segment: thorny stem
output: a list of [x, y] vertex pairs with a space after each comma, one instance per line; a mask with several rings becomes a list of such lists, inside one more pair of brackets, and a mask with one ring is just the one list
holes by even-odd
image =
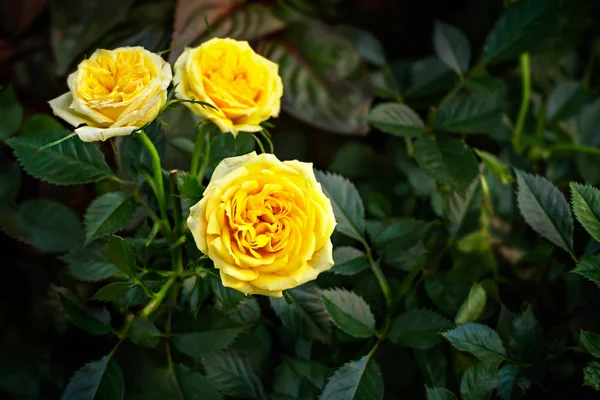
[[139, 132], [139, 137], [142, 143], [148, 152], [149, 153], [154, 173], [153, 180], [154, 185], [151, 185], [155, 193], [159, 208], [161, 220], [164, 220], [164, 225], [168, 233], [170, 230], [168, 220], [166, 202], [163, 179], [161, 164], [159, 155], [154, 145], [142, 129]]
[[119, 347], [124, 340], [126, 339], [132, 324], [135, 318], [134, 314], [131, 313], [125, 318], [125, 322], [123, 327], [120, 331], [116, 333], [116, 336], [120, 339], [111, 351], [108, 358], [112, 357]]
[[[210, 158], [211, 143], [210, 140], [210, 125], [205, 124], [202, 130], [198, 133], [197, 138], [196, 144], [200, 141], [203, 136], [204, 146], [204, 155], [202, 164], [199, 170], [197, 169], [191, 169], [193, 175], [198, 177], [201, 183], [206, 173]], [[197, 159], [196, 162], [198, 165], [199, 161], [200, 154], [196, 155]], [[194, 152], [198, 151], [199, 154], [201, 148], [198, 150], [196, 150], [196, 146], [194, 148]], [[192, 162], [194, 162], [194, 154], [193, 156]], [[202, 136], [202, 131], [204, 134]]]
[[525, 122], [529, 109], [530, 104], [531, 90], [530, 61], [529, 53], [523, 53], [520, 58], [522, 82], [522, 99], [517, 121], [513, 135], [513, 146], [519, 154], [522, 150], [522, 145], [521, 140]]
[[199, 169], [200, 162], [200, 158], [202, 154], [203, 147], [205, 146], [206, 138], [203, 132], [207, 129], [205, 125], [202, 125], [196, 134], [196, 138], [192, 154], [190, 168], [190, 175], [197, 176]]
[[[377, 334], [378, 338], [378, 343], [385, 339], [391, 325], [392, 303], [392, 297], [390, 287], [380, 267], [373, 258], [371, 249], [365, 239], [362, 243], [366, 251], [370, 267], [378, 281], [386, 303], [386, 313], [384, 325], [379, 334]], [[378, 344], [370, 351], [373, 352], [376, 350]]]
[[[171, 192], [173, 207], [174, 226], [173, 229], [175, 238], [183, 234], [183, 225], [181, 203], [178, 196], [177, 185], [177, 170], [173, 170], [170, 172]], [[173, 268], [174, 272], [179, 275], [183, 272], [182, 255], [181, 245], [170, 249]]]
[[143, 309], [140, 314], [141, 317], [147, 319], [158, 307], [164, 300], [171, 287], [175, 282], [178, 276], [172, 275], [165, 284], [149, 303]]

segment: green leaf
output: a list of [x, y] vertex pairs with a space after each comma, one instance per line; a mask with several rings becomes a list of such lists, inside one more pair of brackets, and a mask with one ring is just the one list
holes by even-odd
[[173, 65], [177, 58], [182, 52], [185, 47], [194, 47], [213, 37], [226, 38], [247, 41], [252, 41], [279, 30], [285, 26], [284, 22], [273, 13], [272, 8], [262, 4], [252, 4], [242, 5], [243, 1], [237, 0], [209, 0], [198, 2], [181, 2], [177, 4], [174, 20], [171, 47], [176, 47], [169, 56], [169, 60]]
[[463, 87], [471, 92], [471, 93], [476, 94], [494, 97], [500, 99], [505, 97], [507, 90], [506, 83], [502, 79], [488, 76], [472, 76], [463, 81]]
[[337, 222], [336, 230], [350, 237], [359, 241], [363, 241], [365, 227], [364, 206], [357, 189], [350, 181], [340, 175], [327, 172], [322, 172], [317, 170], [315, 173], [317, 179], [321, 184], [324, 192], [331, 201], [333, 209]]
[[466, 298], [467, 298], [470, 287], [464, 284], [451, 282], [447, 277], [443, 277], [439, 275], [429, 276], [425, 281], [425, 289], [428, 296], [437, 307], [446, 314], [455, 315]]
[[370, 356], [365, 356], [358, 360], [349, 362], [337, 370], [329, 379], [319, 399], [320, 400], [334, 400], [338, 399], [353, 400], [368, 400], [383, 399], [384, 390], [383, 379], [380, 369], [375, 360], [370, 360]]
[[484, 310], [487, 300], [487, 294], [484, 287], [478, 283], [474, 283], [471, 288], [468, 296], [464, 303], [461, 306], [455, 318], [455, 322], [459, 324], [476, 321]]
[[586, 230], [595, 240], [600, 241], [600, 191], [592, 187], [572, 182], [570, 183], [571, 193], [571, 201], [575, 215], [578, 220]]
[[430, 387], [446, 387], [447, 361], [439, 345], [426, 350], [415, 350], [415, 358], [421, 372], [424, 383]]
[[531, 309], [532, 308], [528, 308], [520, 315], [513, 319], [510, 330], [510, 348], [517, 360], [525, 362], [530, 361], [535, 361], [540, 357], [541, 349], [543, 342], [542, 330]]
[[205, 189], [198, 178], [188, 173], [183, 172], [179, 171], [177, 175], [177, 180], [178, 190], [182, 197], [186, 200], [192, 205], [194, 205], [199, 202], [202, 198], [204, 190]]
[[112, 360], [108, 355], [97, 361], [90, 362], [76, 372], [70, 380], [61, 397], [61, 400], [120, 400], [124, 399], [125, 385], [121, 370], [116, 361]]
[[491, 399], [493, 391], [497, 388], [499, 381], [497, 373], [498, 367], [496, 363], [491, 362], [489, 363], [482, 363], [476, 364], [467, 369], [463, 375], [460, 385], [461, 396], [463, 400], [487, 400]]
[[3, 121], [0, 125], [0, 140], [6, 139], [14, 134], [18, 130], [22, 120], [23, 114], [23, 110], [15, 93], [12, 86], [7, 86], [4, 90], [0, 91], [0, 121]]
[[456, 400], [456, 396], [450, 391], [448, 389], [442, 388], [431, 388], [427, 387], [426, 392], [427, 400]]
[[91, 0], [74, 4], [67, 0], [53, 0], [50, 4], [50, 11], [52, 48], [56, 61], [56, 74], [60, 76], [65, 74], [70, 68], [73, 62], [90, 50], [96, 41], [112, 30], [119, 22], [125, 18], [127, 12], [133, 3], [133, 0]]
[[454, 70], [461, 76], [468, 71], [471, 54], [470, 46], [468, 40], [462, 32], [453, 26], [437, 21], [436, 20], [434, 34], [434, 48], [437, 55], [444, 63]]
[[419, 115], [409, 107], [403, 104], [393, 103], [384, 103], [376, 106], [372, 109], [368, 116], [368, 121], [371, 125], [384, 132], [394, 135], [404, 137], [421, 137], [426, 130], [424, 123]]
[[60, 291], [58, 294], [63, 308], [68, 318], [78, 327], [93, 335], [103, 335], [111, 332], [112, 330], [107, 321], [102, 321], [96, 316], [91, 314], [90, 310], [85, 309], [77, 304], [62, 293]]
[[219, 278], [211, 279], [214, 294], [222, 305], [227, 308], [232, 308], [237, 306], [243, 301], [248, 298], [245, 294], [236, 290], [224, 286]]
[[208, 378], [221, 393], [228, 396], [243, 398], [262, 399], [266, 398], [262, 384], [248, 356], [243, 355], [235, 350], [230, 350], [225, 352], [202, 358], [202, 362]]
[[222, 400], [222, 397], [210, 380], [198, 372], [192, 370], [186, 366], [181, 364], [182, 365], [174, 365], [173, 370], [180, 388], [184, 400]]
[[573, 222], [571, 212], [567, 202], [564, 197], [556, 187], [549, 181], [543, 177], [531, 175], [520, 170], [516, 169], [518, 188], [518, 192], [517, 199], [520, 210], [526, 222], [537, 232], [548, 240], [572, 254], [573, 252]]
[[135, 3], [128, 13], [126, 17], [97, 43], [96, 48], [114, 49], [126, 46], [140, 46], [152, 52], [159, 53], [170, 47], [169, 44], [172, 32], [172, 26], [173, 14], [175, 6], [173, 2], [161, 0], [148, 1], [150, 2]]
[[101, 288], [92, 298], [92, 300], [107, 302], [118, 301], [122, 299], [126, 298], [128, 291], [134, 286], [129, 282], [115, 282], [107, 285]]
[[37, 152], [41, 147], [52, 142], [60, 139], [70, 133], [69, 131], [39, 131], [30, 135], [11, 138], [6, 141], [13, 149], [20, 163], [29, 174], [44, 181], [58, 185], [82, 184], [94, 182], [111, 177], [112, 173], [101, 152], [95, 144], [83, 142], [77, 138], [70, 139], [40, 152]]
[[576, 268], [572, 272], [576, 273], [600, 285], [600, 255], [589, 255], [581, 258], [578, 262]]
[[546, 121], [555, 121], [568, 119], [580, 111], [587, 101], [589, 96], [584, 86], [581, 82], [560, 82], [553, 90], [550, 94], [547, 104], [546, 117]]
[[101, 281], [109, 278], [117, 274], [119, 270], [117, 266], [108, 260], [107, 249], [106, 245], [98, 243], [94, 243], [81, 249], [77, 249], [59, 258], [65, 262], [70, 273], [77, 279], [82, 281], [91, 282]]
[[434, 311], [422, 310], [410, 310], [401, 314], [394, 319], [388, 335], [391, 341], [399, 345], [422, 350], [432, 347], [442, 340], [441, 332], [452, 327], [453, 323]]
[[275, 371], [274, 388], [277, 393], [288, 395], [294, 398], [316, 398], [323, 388], [330, 373], [328, 369], [320, 363], [294, 358], [284, 356], [282, 362]]
[[282, 108], [300, 120], [324, 130], [345, 134], [365, 134], [368, 129], [366, 119], [373, 97], [366, 66], [361, 63], [361, 56], [352, 43], [334, 29], [316, 21], [291, 25], [280, 35], [260, 41], [257, 48], [258, 52], [279, 65], [279, 72], [285, 88], [282, 100]]
[[207, 356], [222, 351], [231, 345], [239, 334], [246, 328], [229, 319], [224, 315], [215, 311], [201, 309], [200, 314], [196, 320], [181, 317], [174, 320], [171, 337], [172, 344], [180, 351], [188, 356], [197, 357]]
[[193, 288], [188, 300], [189, 305], [191, 314], [195, 317], [197, 316], [202, 304], [208, 297], [212, 292], [212, 287], [210, 279], [204, 279], [197, 277]]
[[522, 399], [529, 388], [531, 384], [529, 380], [521, 375], [521, 369], [518, 365], [512, 364], [506, 364], [498, 371], [499, 384], [497, 390], [497, 394], [504, 400], [518, 400]]
[[423, 242], [419, 242], [414, 246], [406, 250], [393, 248], [393, 246], [388, 246], [382, 256], [381, 262], [392, 266], [403, 271], [408, 272], [412, 271], [415, 266], [420, 262], [426, 254], [427, 250]]
[[369, 31], [351, 26], [341, 26], [336, 29], [350, 41], [365, 60], [370, 63], [379, 66], [384, 66], [387, 62], [383, 46], [379, 39]]
[[465, 195], [463, 196], [459, 193], [455, 191], [448, 194], [446, 198], [445, 209], [445, 213], [450, 223], [449, 230], [453, 238], [456, 238], [460, 231], [469, 213], [476, 204], [476, 200], [478, 197], [480, 185], [480, 179], [474, 179], [467, 190]]
[[479, 172], [477, 161], [472, 150], [461, 141], [453, 138], [441, 137], [433, 138], [429, 137], [419, 139], [414, 143], [415, 157], [419, 166], [433, 179], [441, 183], [449, 186], [461, 194], [465, 193]]
[[[121, 137], [117, 150], [118, 152], [119, 167], [129, 178], [135, 181], [142, 182], [143, 176], [138, 172], [146, 170], [152, 172], [152, 161], [150, 155], [139, 139], [133, 135]], [[154, 145], [162, 161], [166, 151], [166, 138], [161, 125], [156, 119], [144, 130], [148, 137]], [[165, 113], [161, 114], [161, 119], [169, 115], [170, 108]]]
[[600, 358], [600, 335], [594, 333], [581, 330], [579, 338], [580, 342], [591, 355], [597, 358]]
[[86, 236], [86, 242], [88, 243], [95, 239], [110, 235], [125, 228], [133, 217], [136, 209], [136, 203], [132, 196], [122, 192], [111, 192], [98, 197], [89, 205], [84, 216], [84, 221]]
[[18, 214], [27, 233], [26, 241], [42, 252], [51, 253], [60, 253], [65, 252], [72, 248], [79, 242], [82, 235], [82, 228], [78, 217], [71, 209], [59, 203], [50, 200], [42, 199], [36, 199], [22, 203], [19, 208]]
[[153, 348], [157, 346], [160, 340], [161, 333], [158, 329], [154, 324], [154, 323], [148, 320], [140, 318], [136, 318], [133, 322], [130, 329], [128, 337], [132, 340], [131, 341], [137, 345], [146, 347]]
[[330, 289], [321, 291], [321, 295], [327, 312], [333, 322], [338, 328], [352, 336], [357, 337], [371, 337], [375, 332], [375, 319], [367, 303], [359, 296], [352, 292], [341, 289]]
[[442, 104], [435, 118], [435, 128], [438, 130], [457, 133], [488, 133], [494, 129], [500, 122], [500, 118], [503, 112], [503, 105], [496, 98], [483, 95], [459, 95]]
[[444, 337], [456, 348], [461, 351], [469, 352], [482, 361], [497, 362], [503, 361], [506, 357], [506, 352], [497, 333], [486, 325], [471, 323], [466, 323], [444, 333]]
[[595, 361], [591, 361], [593, 362], [588, 363], [584, 370], [584, 385], [589, 386], [593, 388], [598, 391], [600, 391], [600, 363]]
[[5, 160], [5, 161], [0, 162], [0, 204], [10, 204], [16, 199], [21, 187], [21, 169], [17, 162]]
[[325, 343], [331, 342], [332, 323], [327, 313], [323, 300], [317, 287], [311, 284], [305, 284], [300, 287], [286, 291], [294, 300], [293, 304], [288, 304], [286, 300], [282, 298], [270, 298], [271, 305], [287, 330], [300, 337]]
[[369, 269], [369, 263], [367, 255], [362, 251], [350, 246], [340, 246], [335, 248], [333, 252], [334, 264], [333, 268], [328, 271], [334, 274], [348, 276], [355, 275]]
[[409, 83], [408, 88], [402, 92], [407, 98], [416, 99], [426, 99], [429, 97], [446, 93], [456, 84], [456, 74], [443, 62], [435, 57], [429, 57], [417, 61], [411, 64], [408, 76]]
[[[49, 132], [50, 131], [64, 131], [64, 127], [54, 118], [48, 115], [44, 114], [36, 114], [28, 118], [27, 118], [21, 127], [20, 131], [19, 136], [24, 136], [37, 135], [41, 131]], [[66, 135], [66, 131], [64, 134]]]
[[417, 220], [410, 218], [403, 218], [399, 219], [391, 219], [384, 222], [379, 222], [371, 223], [371, 220], [366, 227], [374, 247], [378, 249], [389, 250], [393, 252], [397, 252], [401, 250], [407, 250], [412, 248], [422, 241], [425, 235], [432, 225], [429, 222]]
[[121, 237], [112, 235], [108, 240], [108, 259], [124, 273], [128, 276], [133, 277], [135, 276], [135, 267], [136, 269], [135, 255], [132, 246]]
[[564, 2], [563, 0], [549, 0], [545, 1], [525, 0], [511, 5], [501, 16], [487, 37], [484, 45], [482, 61], [485, 65], [516, 58], [522, 53], [530, 51], [540, 42], [541, 32], [546, 27], [551, 28], [553, 19], [558, 14], [558, 10]]
[[224, 158], [247, 154], [248, 153], [254, 150], [256, 142], [251, 134], [237, 135], [235, 138], [231, 133], [223, 134], [216, 125], [212, 124], [212, 133], [210, 157], [209, 168], [210, 171], [214, 171], [214, 169]]
[[509, 167], [494, 155], [490, 153], [478, 149], [474, 149], [475, 152], [480, 158], [484, 163], [487, 168], [504, 184], [509, 184], [515, 181], [510, 171]]
[[215, 308], [227, 315], [227, 317], [241, 325], [252, 325], [257, 323], [261, 316], [261, 310], [258, 301], [254, 298], [248, 297], [237, 305], [233, 307], [226, 307], [218, 298], [215, 304]]

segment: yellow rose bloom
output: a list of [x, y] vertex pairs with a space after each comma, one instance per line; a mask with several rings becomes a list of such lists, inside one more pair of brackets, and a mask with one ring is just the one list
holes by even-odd
[[230, 132], [236, 136], [239, 131], [254, 132], [261, 131], [260, 123], [272, 117], [277, 117], [280, 110], [280, 102], [283, 92], [283, 84], [278, 72], [278, 65], [255, 53], [246, 41], [214, 38], [195, 48], [186, 48], [176, 61], [174, 68], [174, 83], [176, 87], [176, 98], [201, 101], [213, 105], [216, 109], [192, 103], [184, 103], [193, 112], [203, 118], [212, 121], [224, 132]]
[[245, 293], [281, 297], [283, 290], [290, 289], [316, 278], [319, 273], [330, 269], [333, 265], [331, 236], [334, 230], [336, 223], [330, 200], [325, 195], [315, 177], [311, 164], [297, 161], [280, 161], [272, 154], [257, 154], [253, 152], [246, 155], [224, 159], [216, 168], [202, 200], [191, 208], [187, 222], [200, 251], [210, 257], [219, 270], [223, 285]]
[[155, 119], [167, 100], [167, 89], [172, 79], [171, 66], [159, 56], [140, 47], [123, 47], [113, 50], [96, 50], [89, 59], [82, 61], [75, 72], [68, 76], [68, 84], [70, 91], [49, 102], [54, 114], [76, 127], [75, 131], [83, 141], [89, 142], [108, 139], [112, 137], [129, 135], [136, 129]]

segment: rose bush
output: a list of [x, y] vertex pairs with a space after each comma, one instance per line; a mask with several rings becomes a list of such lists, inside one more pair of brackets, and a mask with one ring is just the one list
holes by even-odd
[[85, 142], [102, 141], [115, 136], [124, 136], [154, 120], [167, 100], [167, 87], [171, 84], [172, 74], [170, 65], [158, 55], [140, 47], [124, 47], [113, 50], [97, 49], [91, 57], [81, 62], [76, 71], [67, 78], [69, 88], [68, 92], [48, 102], [55, 114], [76, 128], [75, 132]]
[[[252, 0], [54, 1], [2, 3], [3, 22], [2, 61], [15, 61], [9, 85], [0, 87], [0, 220], [4, 288], [0, 298], [0, 398], [49, 400], [252, 399], [386, 400], [592, 399], [600, 388], [600, 188], [600, 83], [598, 2], [582, 0], [443, 2]], [[51, 103], [64, 122], [37, 112], [62, 92], [68, 79], [72, 91]], [[170, 86], [162, 54], [174, 66], [182, 52], [175, 80]], [[130, 133], [103, 143], [82, 141], [100, 139]], [[272, 122], [280, 103], [285, 117]], [[15, 26], [37, 18], [32, 27]]]
[[319, 273], [330, 269], [333, 265], [331, 237], [336, 224], [330, 200], [324, 195], [320, 185], [316, 180], [311, 164], [297, 161], [280, 161], [272, 154], [257, 154], [253, 152], [246, 155], [225, 159], [217, 166], [200, 202], [192, 207], [187, 222], [199, 249], [210, 257], [220, 272], [223, 285], [248, 294], [261, 294], [281, 298], [283, 290], [290, 289], [316, 278]]
[[214, 38], [195, 48], [186, 48], [177, 60], [174, 67], [175, 73], [176, 97], [180, 99], [203, 101], [216, 107], [212, 108], [193, 103], [185, 103], [194, 113], [214, 123], [224, 132], [230, 132], [235, 135], [241, 131], [256, 132], [263, 130], [260, 123], [272, 117], [278, 117], [280, 110], [280, 102], [283, 92], [283, 84], [278, 72], [278, 65], [254, 52], [247, 42], [230, 39]]

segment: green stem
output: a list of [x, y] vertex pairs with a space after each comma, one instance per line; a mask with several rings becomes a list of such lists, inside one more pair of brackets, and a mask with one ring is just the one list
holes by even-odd
[[513, 135], [513, 146], [519, 154], [522, 150], [522, 145], [521, 140], [525, 122], [529, 110], [531, 94], [531, 83], [530, 62], [529, 53], [523, 53], [520, 58], [522, 81], [522, 99], [517, 121]]
[[183, 272], [182, 254], [182, 250], [180, 246], [171, 250], [171, 257], [173, 269], [176, 275], [174, 276], [180, 276]]
[[148, 215], [152, 220], [154, 224], [161, 224], [161, 220], [158, 216], [145, 200], [141, 198], [138, 191], [135, 191], [133, 195], [136, 202], [140, 204], [144, 208]]
[[[190, 170], [193, 175], [198, 177], [201, 181], [203, 180], [207, 170], [210, 157], [211, 143], [210, 138], [210, 134], [211, 126], [208, 124], [204, 124], [201, 130], [198, 132], [192, 156], [192, 164]], [[204, 149], [204, 154], [202, 162], [202, 165], [198, 168], [202, 149]]]
[[177, 181], [177, 177], [178, 171], [173, 169], [170, 173], [170, 176], [171, 201], [173, 205], [174, 231], [174, 238], [183, 234], [183, 224], [181, 202], [179, 196]]
[[172, 275], [165, 284], [149, 303], [147, 304], [141, 312], [140, 315], [142, 318], [147, 319], [158, 307], [164, 300], [169, 291], [171, 287], [175, 282], [178, 276]]
[[164, 225], [167, 230], [169, 230], [166, 202], [163, 179], [161, 164], [159, 154], [151, 140], [148, 137], [142, 129], [139, 133], [139, 137], [142, 143], [150, 155], [154, 175], [153, 180], [154, 183], [153, 188], [158, 202], [161, 219], [165, 222]]
[[374, 260], [372, 256], [372, 252], [369, 246], [366, 242], [363, 242], [371, 269], [375, 275], [378, 281], [385, 299], [386, 305], [388, 309], [388, 315], [391, 311], [392, 300], [391, 291], [389, 285], [384, 275], [380, 268]]
[[563, 152], [576, 152], [593, 155], [600, 155], [600, 148], [587, 146], [574, 143], [559, 143], [548, 148], [550, 153]]
[[413, 143], [411, 138], [407, 137], [404, 137], [405, 141], [407, 153], [408, 156], [412, 158], [413, 156], [414, 158], [414, 148]]
[[539, 112], [535, 130], [536, 135], [538, 138], [542, 138], [544, 134], [545, 123], [546, 119], [547, 111], [547, 103], [543, 102], [541, 106], [540, 112]]
[[[179, 290], [178, 285], [175, 285], [170, 292], [169, 299], [169, 305], [167, 318], [165, 324], [165, 334], [167, 338], [170, 336], [172, 324], [172, 318], [173, 308], [176, 302], [177, 294]], [[171, 352], [170, 343], [170, 339], [165, 340], [166, 351], [168, 363], [168, 366], [171, 370], [173, 367], [173, 362]]]
[[200, 158], [202, 154], [202, 150], [204, 146], [205, 140], [205, 136], [203, 132], [204, 125], [203, 124], [199, 130], [198, 130], [192, 154], [190, 168], [190, 172], [193, 176], [197, 176], [199, 169], [200, 162]]
[[126, 339], [133, 322], [135, 318], [134, 314], [128, 314], [126, 317], [125, 322], [122, 329], [117, 333], [117, 337], [120, 339], [111, 351], [108, 357], [112, 357], [119, 347], [124, 340]]

